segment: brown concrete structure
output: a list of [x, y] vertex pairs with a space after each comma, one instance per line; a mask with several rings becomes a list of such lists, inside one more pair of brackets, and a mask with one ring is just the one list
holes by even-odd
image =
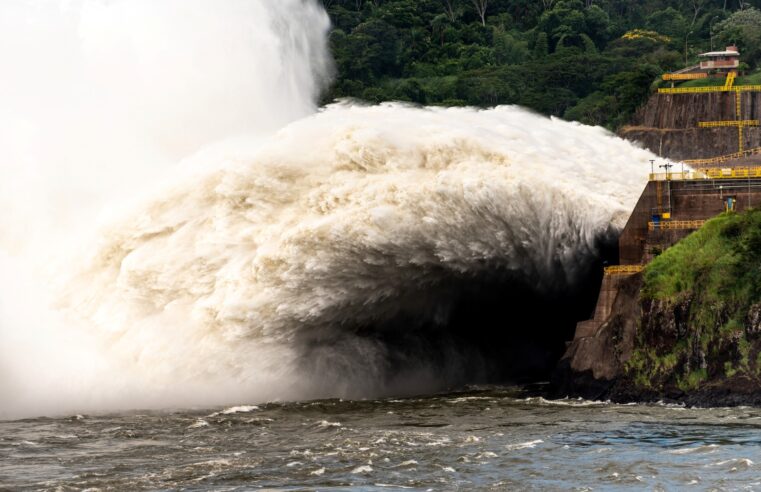
[[[646, 264], [663, 251], [691, 233], [695, 229], [668, 229], [661, 227], [649, 227], [655, 216], [661, 217], [665, 213], [670, 214], [670, 222], [706, 220], [726, 211], [730, 203], [734, 211], [740, 212], [752, 207], [761, 207], [761, 178], [755, 177], [744, 179], [708, 179], [648, 182], [619, 239], [619, 260], [622, 265], [635, 265]], [[583, 339], [595, 337], [599, 330], [609, 319], [621, 285], [629, 277], [625, 275], [606, 275], [603, 280], [593, 320], [578, 322], [573, 343]]]
[[742, 211], [748, 208], [761, 206], [761, 179], [756, 178], [748, 179], [716, 179], [676, 181], [652, 181], [647, 184], [619, 239], [619, 262], [624, 265], [648, 263], [655, 254], [671, 246], [690, 233], [692, 230], [648, 230], [648, 223], [652, 221], [654, 215], [671, 212], [671, 221], [703, 220], [709, 219], [725, 211], [730, 198], [734, 200], [734, 211]]

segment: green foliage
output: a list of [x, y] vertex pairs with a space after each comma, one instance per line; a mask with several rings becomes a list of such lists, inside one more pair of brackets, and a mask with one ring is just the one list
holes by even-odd
[[666, 9], [654, 12], [646, 18], [646, 28], [657, 33], [667, 36], [673, 39], [683, 39], [688, 29], [688, 23], [683, 14], [671, 7], [666, 8]]
[[537, 35], [536, 39], [533, 52], [535, 59], [539, 59], [543, 58], [547, 56], [549, 52], [549, 38], [545, 32], [541, 32]]
[[[757, 377], [761, 374], [761, 340], [749, 337], [745, 324], [752, 307], [761, 303], [761, 210], [753, 209], [742, 214], [726, 213], [709, 221], [701, 228], [655, 258], [645, 269], [641, 297], [656, 318], [642, 328], [632, 357], [626, 368], [634, 383], [647, 388], [659, 388], [670, 383], [684, 390], [693, 389], [709, 378], [731, 378], [738, 374]], [[673, 316], [673, 322], [666, 321], [662, 316]]]
[[761, 61], [761, 11], [754, 8], [748, 8], [748, 9], [737, 11], [729, 17], [715, 26], [718, 39], [726, 44], [733, 43], [737, 45], [743, 55], [744, 61], [753, 65]]
[[703, 381], [707, 380], [708, 376], [706, 369], [699, 369], [691, 372], [684, 377], [679, 377], [676, 382], [676, 386], [683, 391], [689, 391], [697, 389]]
[[[710, 49], [711, 43], [737, 42], [753, 66], [761, 57], [761, 14], [751, 7], [739, 12], [736, 2], [705, 0], [698, 2], [672, 0], [632, 2], [621, 0], [560, 0], [553, 2], [530, 0], [488, 0], [483, 23], [477, 3], [470, 0], [323, 0], [333, 23], [330, 44], [336, 62], [337, 78], [323, 102], [342, 97], [355, 97], [371, 101], [398, 100], [437, 105], [477, 105], [520, 104], [540, 112], [615, 129], [627, 122], [635, 109], [648, 97], [649, 91], [662, 72], [680, 68], [695, 61], [697, 53]], [[743, 3], [761, 7], [761, 0], [749, 0]]]
[[704, 294], [716, 297], [703, 299], [709, 301], [722, 301], [727, 295], [740, 300], [746, 308], [761, 298], [761, 210], [753, 210], [743, 214], [727, 213], [707, 222], [704, 227], [684, 239], [652, 261], [645, 272], [645, 287], [643, 291], [645, 298], [663, 300], [669, 300], [683, 293], [695, 291], [697, 285]]

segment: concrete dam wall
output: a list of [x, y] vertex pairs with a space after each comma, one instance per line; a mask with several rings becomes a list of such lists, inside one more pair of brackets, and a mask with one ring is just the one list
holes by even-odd
[[[739, 146], [738, 129], [734, 127], [714, 128], [699, 128], [699, 122], [761, 119], [761, 92], [745, 92], [740, 94], [740, 114], [738, 118], [735, 92], [718, 92], [714, 93], [654, 94], [637, 112], [631, 124], [619, 130], [620, 135], [628, 140], [639, 142], [646, 148], [663, 157], [674, 160], [698, 159], [730, 154], [738, 152]], [[743, 131], [744, 148], [761, 147], [761, 127], [746, 127]]]

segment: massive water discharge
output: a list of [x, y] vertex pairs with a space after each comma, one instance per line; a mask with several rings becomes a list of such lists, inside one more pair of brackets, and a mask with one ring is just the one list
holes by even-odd
[[549, 356], [527, 333], [551, 334], [560, 312], [572, 309], [606, 242], [622, 227], [643, 186], [650, 154], [602, 130], [535, 115], [519, 108], [471, 109], [416, 108], [394, 103], [371, 107], [345, 101], [319, 109], [313, 104], [331, 71], [325, 43], [328, 18], [314, 3], [299, 0], [245, 1], [129, 1], [29, 2], [14, 0], [0, 5], [0, 62], [18, 68], [0, 80], [0, 191], [0, 276], [0, 415], [10, 416], [75, 411], [218, 404], [332, 396], [356, 397], [434, 391], [451, 384], [522, 372], [509, 360], [535, 347], [540, 358]]

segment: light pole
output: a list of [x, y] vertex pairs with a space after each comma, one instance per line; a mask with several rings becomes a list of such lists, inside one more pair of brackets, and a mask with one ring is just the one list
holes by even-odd
[[714, 49], [714, 34], [713, 27], [714, 21], [718, 19], [718, 16], [715, 16], [711, 21], [709, 25], [710, 35], [710, 39], [711, 51], [715, 50]]
[[685, 39], [685, 68], [687, 68], [688, 64], [688, 41], [689, 37], [693, 32], [694, 31], [689, 31], [686, 36]]

